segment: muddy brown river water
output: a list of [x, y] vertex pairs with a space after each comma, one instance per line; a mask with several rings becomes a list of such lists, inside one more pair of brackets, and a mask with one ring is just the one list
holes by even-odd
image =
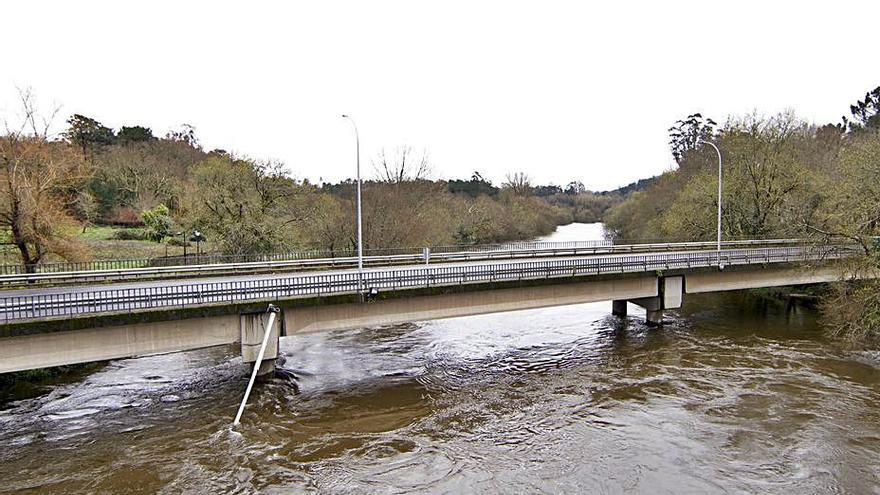
[[659, 329], [648, 328], [634, 306], [626, 323], [610, 317], [610, 302], [329, 333], [299, 335], [282, 339], [285, 375], [256, 389], [239, 429], [228, 429], [248, 377], [235, 347], [115, 361], [91, 371], [62, 378], [34, 396], [0, 402], [0, 493], [785, 493], [880, 493], [880, 355], [844, 349], [824, 336], [812, 310], [785, 307], [741, 293], [693, 297]]

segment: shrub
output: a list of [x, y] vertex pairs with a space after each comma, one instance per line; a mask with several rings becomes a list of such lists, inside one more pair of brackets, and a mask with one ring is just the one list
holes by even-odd
[[173, 222], [171, 218], [168, 207], [163, 204], [160, 204], [152, 209], [144, 210], [142, 214], [143, 221], [147, 228], [149, 238], [155, 242], [160, 242], [166, 237], [170, 235]]
[[175, 246], [179, 247], [186, 246], [188, 247], [192, 245], [190, 242], [185, 242], [175, 237], [170, 237], [165, 241], [167, 245], [171, 246]]
[[151, 240], [150, 234], [146, 230], [142, 229], [120, 229], [114, 231], [110, 238], [114, 240]]

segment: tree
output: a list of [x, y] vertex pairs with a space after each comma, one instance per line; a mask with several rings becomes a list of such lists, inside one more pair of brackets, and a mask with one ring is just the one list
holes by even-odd
[[211, 239], [216, 239], [222, 251], [228, 254], [249, 254], [264, 253], [279, 249], [292, 247], [297, 238], [296, 226], [311, 217], [314, 205], [307, 200], [312, 187], [298, 183], [289, 176], [280, 162], [258, 162], [234, 158], [227, 155], [213, 155], [192, 168], [193, 183], [192, 189], [185, 197], [191, 223], [212, 233]]
[[563, 189], [559, 186], [550, 184], [552, 185], [543, 185], [535, 186], [532, 191], [535, 196], [542, 197], [546, 197], [555, 195], [563, 193]]
[[200, 145], [195, 133], [195, 127], [189, 124], [184, 123], [177, 129], [170, 130], [166, 135], [166, 139], [185, 143], [191, 147], [199, 149]]
[[47, 136], [52, 117], [41, 120], [33, 96], [29, 91], [20, 91], [20, 100], [23, 117], [17, 126], [7, 120], [5, 133], [0, 139], [0, 227], [10, 231], [12, 242], [18, 250], [26, 272], [33, 273], [47, 255], [55, 254], [66, 259], [78, 259], [84, 256], [82, 246], [66, 234], [67, 227], [72, 227], [77, 222], [69, 215], [67, 206], [72, 201], [68, 193], [83, 187], [91, 174], [91, 169], [79, 154], [65, 143], [50, 141]]
[[505, 189], [511, 191], [514, 195], [521, 196], [526, 196], [531, 195], [533, 190], [529, 176], [523, 172], [514, 172], [516, 173], [506, 175], [506, 180], [502, 186]]
[[586, 188], [582, 182], [578, 181], [571, 181], [566, 187], [564, 192], [568, 195], [573, 195], [582, 194], [586, 192]]
[[74, 202], [73, 209], [77, 217], [82, 223], [82, 232], [85, 233], [88, 226], [92, 225], [98, 217], [100, 212], [98, 201], [95, 195], [85, 187], [77, 192]]
[[475, 198], [483, 194], [491, 196], [495, 196], [498, 192], [498, 188], [492, 185], [490, 181], [485, 180], [481, 174], [475, 171], [469, 181], [463, 180], [452, 180], [448, 181], [448, 188], [451, 193], [456, 194], [465, 194], [470, 197]]
[[670, 139], [669, 143], [672, 154], [677, 163], [681, 163], [687, 153], [697, 147], [698, 141], [703, 140], [709, 141], [714, 139], [716, 132], [715, 128], [718, 124], [710, 118], [705, 118], [699, 113], [694, 113], [681, 120], [676, 121], [674, 125], [668, 129]]
[[148, 230], [148, 234], [151, 240], [155, 242], [160, 242], [170, 235], [173, 222], [168, 207], [162, 203], [154, 208], [142, 212], [142, 219]]
[[420, 155], [415, 155], [414, 151], [408, 146], [401, 146], [396, 149], [395, 155], [389, 156], [384, 149], [381, 150], [377, 161], [373, 164], [378, 173], [380, 181], [391, 183], [399, 183], [411, 181], [415, 181], [427, 179], [431, 169], [429, 158], [427, 152], [423, 151]]
[[116, 139], [119, 144], [125, 145], [133, 143], [153, 141], [157, 138], [152, 134], [152, 130], [149, 127], [135, 126], [130, 127], [124, 126], [117, 132]]
[[112, 130], [94, 119], [78, 114], [74, 114], [67, 120], [68, 128], [63, 134], [64, 138], [71, 144], [81, 149], [83, 156], [88, 156], [90, 152], [93, 152], [101, 147], [110, 145], [115, 142], [115, 136]]
[[107, 214], [114, 210], [130, 208], [137, 212], [154, 207], [159, 204], [165, 204], [174, 213], [178, 208], [182, 191], [191, 180], [191, 168], [206, 158], [208, 155], [184, 142], [165, 139], [138, 142], [137, 145], [110, 147], [94, 158], [97, 169], [97, 183], [91, 189], [98, 194], [102, 212]]
[[862, 132], [851, 138], [842, 153], [836, 168], [824, 178], [822, 214], [817, 219], [817, 226], [809, 226], [822, 243], [836, 243], [842, 240], [853, 241], [862, 246], [863, 256], [848, 260], [845, 266], [852, 279], [833, 284], [823, 303], [823, 320], [832, 335], [858, 345], [880, 346], [880, 280], [858, 280], [857, 276], [863, 274], [875, 274], [880, 272], [880, 250], [876, 244], [880, 229], [880, 132]]
[[850, 131], [855, 131], [866, 128], [880, 128], [880, 87], [874, 88], [874, 90], [867, 92], [863, 101], [858, 101], [854, 104], [850, 106], [850, 111], [854, 120], [850, 121], [844, 116], [843, 121]]

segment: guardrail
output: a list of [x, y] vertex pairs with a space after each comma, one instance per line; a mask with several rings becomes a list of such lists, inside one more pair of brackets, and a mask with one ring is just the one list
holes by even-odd
[[[714, 249], [718, 243], [712, 242], [691, 242], [648, 244], [613, 245], [608, 241], [512, 243], [501, 245], [476, 246], [472, 249], [443, 251], [446, 247], [434, 248], [424, 248], [418, 253], [364, 256], [365, 266], [382, 266], [411, 263], [441, 263], [484, 260], [587, 255], [621, 253]], [[227, 274], [290, 271], [317, 269], [357, 267], [357, 257], [325, 258], [194, 265], [40, 273], [30, 274], [0, 275], [0, 288], [40, 283], [69, 284], [90, 281], [104, 281], [134, 279], [178, 278], [190, 276], [214, 276]], [[723, 247], [741, 247], [799, 245], [805, 242], [797, 239], [773, 239], [765, 240], [725, 241]]]
[[761, 264], [833, 259], [848, 256], [851, 251], [850, 247], [833, 247], [813, 249], [797, 247], [721, 251], [720, 261], [718, 252], [675, 253], [632, 256], [597, 257], [497, 264], [478, 264], [449, 267], [439, 266], [367, 271], [363, 275], [363, 286], [359, 284], [358, 272], [350, 272], [228, 282], [220, 282], [136, 288], [97, 290], [27, 295], [0, 298], [0, 312], [5, 323], [46, 318], [67, 318], [87, 314], [139, 312], [148, 310], [261, 301], [272, 301], [301, 297], [355, 294], [366, 289], [395, 290], [492, 282], [544, 279], [619, 273], [646, 272], [661, 270], [718, 266], [719, 261], [724, 265]]
[[[226, 264], [257, 263], [322, 259], [343, 259], [357, 257], [357, 251], [350, 249], [339, 250], [307, 249], [307, 250], [262, 254], [234, 255], [210, 254], [195, 254], [146, 258], [127, 258], [89, 261], [83, 262], [61, 262], [41, 263], [31, 267], [33, 271], [29, 272], [22, 264], [0, 264], [0, 275], [29, 275], [47, 273], [62, 273], [168, 267]], [[714, 246], [714, 242], [703, 242], [683, 241], [665, 242], [595, 240], [590, 241], [533, 242], [529, 241], [475, 245], [448, 245], [421, 247], [383, 248], [371, 248], [364, 251], [364, 256], [379, 257], [402, 255], [420, 256], [426, 248], [434, 253], [469, 252], [484, 252], [518, 250], [553, 249], [584, 249], [631, 245], [652, 246], [702, 244]], [[798, 239], [778, 239], [765, 241], [745, 240], [725, 241], [725, 245], [750, 244], [748, 243], [798, 242]]]

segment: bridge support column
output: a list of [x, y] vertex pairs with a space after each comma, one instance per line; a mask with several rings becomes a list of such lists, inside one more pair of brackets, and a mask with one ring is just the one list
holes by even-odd
[[662, 325], [663, 313], [663, 302], [661, 297], [648, 297], [644, 298], [634, 299], [630, 301], [646, 310], [646, 320], [649, 325], [654, 326]]
[[276, 360], [278, 356], [279, 342], [283, 318], [275, 318], [271, 329], [266, 329], [269, 319], [269, 313], [264, 312], [253, 314], [244, 314], [240, 316], [241, 340], [241, 350], [244, 363], [255, 363], [266, 331], [272, 332], [262, 361], [257, 376], [260, 377], [267, 377], [274, 374]]
[[621, 318], [625, 318], [627, 315], [627, 300], [613, 300], [612, 303], [612, 315]]
[[[663, 309], [673, 309], [681, 307], [683, 297], [684, 279], [682, 276], [673, 276], [669, 277], [663, 277], [658, 280], [658, 296], [635, 299], [628, 301], [640, 306], [646, 310], [646, 320], [649, 325], [656, 326], [663, 325]], [[613, 313], [618, 316], [618, 303], [621, 302], [623, 307], [623, 314], [625, 317], [626, 311], [625, 301], [613, 301]]]
[[659, 310], [646, 310], [646, 321], [648, 325], [653, 326], [658, 326], [662, 325], [663, 321], [663, 309]]

